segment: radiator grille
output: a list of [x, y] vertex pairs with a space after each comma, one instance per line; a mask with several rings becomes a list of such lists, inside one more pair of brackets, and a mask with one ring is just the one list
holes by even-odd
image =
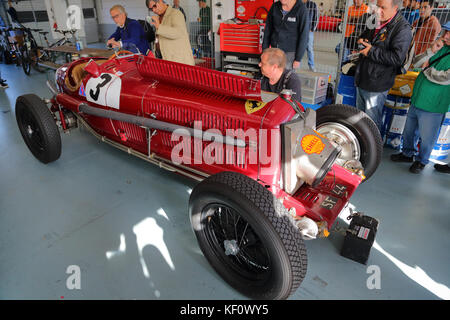
[[215, 113], [202, 112], [193, 108], [183, 107], [165, 104], [155, 101], [145, 100], [143, 110], [145, 114], [149, 115], [154, 114], [157, 120], [165, 121], [192, 128], [194, 127], [194, 121], [201, 121], [202, 126], [201, 130], [214, 129], [220, 130], [222, 134], [226, 134], [226, 129], [231, 129], [236, 130], [241, 129], [245, 131], [247, 126], [246, 121], [239, 118], [229, 116]]

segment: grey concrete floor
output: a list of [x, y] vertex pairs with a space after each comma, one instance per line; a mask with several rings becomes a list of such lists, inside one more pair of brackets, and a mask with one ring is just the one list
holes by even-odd
[[[19, 67], [0, 64], [2, 74], [11, 87], [0, 91], [0, 299], [246, 299], [225, 283], [212, 269], [200, 251], [190, 226], [187, 207], [190, 192], [195, 183], [183, 177], [170, 173], [100, 142], [83, 129], [62, 136], [63, 151], [60, 160], [44, 166], [33, 157], [22, 140], [15, 121], [15, 100], [21, 94], [34, 93], [42, 97], [51, 97], [45, 85], [46, 77], [53, 78], [53, 73], [25, 75]], [[391, 163], [388, 159], [393, 150], [385, 149], [382, 163], [373, 177], [358, 189], [350, 202], [356, 209], [380, 220], [380, 227], [367, 266], [340, 256], [347, 211], [342, 213], [329, 238], [306, 242], [309, 263], [306, 278], [291, 299], [450, 299], [450, 191], [450, 176], [435, 172], [430, 165], [419, 175], [409, 174], [407, 165]], [[69, 266], [77, 266], [80, 270], [80, 289], [68, 289], [73, 274]], [[379, 272], [379, 287], [370, 289], [374, 277]]]

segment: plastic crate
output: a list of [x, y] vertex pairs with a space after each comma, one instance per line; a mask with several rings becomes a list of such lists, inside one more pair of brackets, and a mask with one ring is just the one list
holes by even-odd
[[233, 24], [221, 23], [219, 31], [220, 37], [220, 50], [226, 52], [233, 52], [253, 54], [261, 54], [262, 52], [263, 33], [265, 24]]
[[325, 73], [314, 72], [302, 70], [298, 70], [297, 73], [299, 77], [301, 82], [302, 96], [302, 101], [311, 104], [318, 104], [322, 102], [326, 99], [327, 91], [330, 75]]
[[311, 89], [302, 87], [302, 102], [304, 102], [310, 104], [319, 104], [325, 100], [326, 100], [327, 91], [327, 87], [321, 89], [317, 91], [315, 91]]
[[301, 81], [302, 88], [309, 89], [316, 91], [316, 92], [323, 89], [323, 88], [327, 88], [330, 78], [330, 74], [315, 72], [308, 71], [302, 70], [300, 70], [296, 72], [299, 76]]

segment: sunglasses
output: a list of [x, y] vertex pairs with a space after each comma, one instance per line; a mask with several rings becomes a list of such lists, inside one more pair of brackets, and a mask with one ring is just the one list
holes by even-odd
[[153, 10], [157, 7], [157, 3], [156, 2], [153, 6], [149, 6], [150, 11], [151, 10]]

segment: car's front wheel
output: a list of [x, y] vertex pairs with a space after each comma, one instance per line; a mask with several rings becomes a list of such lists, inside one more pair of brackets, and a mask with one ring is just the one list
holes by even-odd
[[189, 208], [192, 226], [200, 246], [205, 256], [212, 266], [226, 282], [246, 296], [257, 299], [285, 299], [296, 290], [306, 275], [307, 262], [306, 249], [302, 238], [290, 215], [280, 202], [264, 187], [249, 177], [233, 172], [222, 172], [206, 179], [194, 188], [189, 201]]
[[17, 97], [15, 110], [17, 123], [24, 141], [34, 156], [40, 161], [46, 164], [56, 160], [61, 156], [61, 139], [59, 131], [52, 114], [43, 101], [38, 96], [31, 94], [21, 96]]
[[317, 109], [316, 130], [332, 141], [341, 146], [342, 150], [338, 160], [338, 164], [342, 165], [348, 160], [356, 160], [360, 161], [364, 169], [365, 181], [373, 175], [377, 168], [381, 160], [383, 144], [382, 138], [376, 125], [367, 114], [354, 107], [347, 105], [328, 105]]

